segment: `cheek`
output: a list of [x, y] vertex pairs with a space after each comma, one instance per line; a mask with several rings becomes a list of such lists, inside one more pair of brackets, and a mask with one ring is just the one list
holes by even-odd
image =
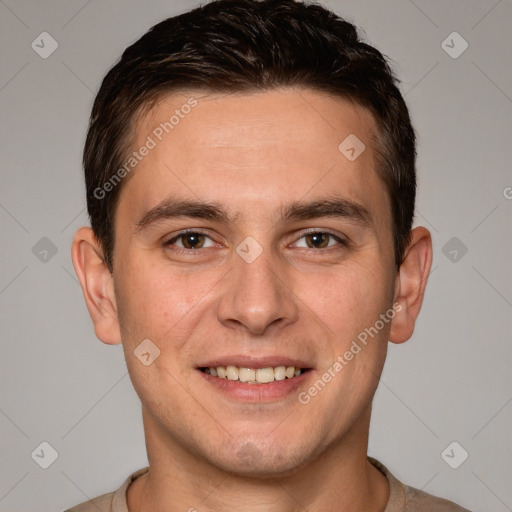
[[181, 274], [174, 269], [164, 263], [152, 264], [139, 260], [130, 265], [119, 265], [119, 275], [123, 277], [116, 280], [116, 296], [118, 303], [119, 321], [128, 338], [148, 338], [164, 343], [170, 336], [178, 338], [187, 334], [183, 330], [201, 313], [208, 301], [208, 293], [215, 290], [215, 286], [221, 276], [214, 272], [200, 272], [196, 274]]
[[327, 277], [320, 278], [316, 280], [306, 277], [304, 279], [302, 296], [307, 297], [307, 302], [309, 306], [330, 330], [336, 334], [353, 335], [367, 327], [374, 324], [375, 320], [388, 308], [389, 283], [383, 277], [383, 272], [378, 270], [376, 266], [364, 268], [354, 266], [350, 268], [341, 268], [336, 272]]

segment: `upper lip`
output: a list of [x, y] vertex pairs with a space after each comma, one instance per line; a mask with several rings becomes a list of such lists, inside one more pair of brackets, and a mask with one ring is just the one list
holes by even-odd
[[292, 366], [303, 369], [310, 368], [312, 366], [303, 360], [292, 358], [287, 356], [271, 355], [273, 356], [256, 357], [244, 355], [229, 355], [231, 356], [220, 357], [212, 359], [198, 365], [198, 368], [225, 366], [229, 366], [230, 365], [245, 368], [249, 368], [254, 369], [271, 367], [284, 366], [288, 367]]

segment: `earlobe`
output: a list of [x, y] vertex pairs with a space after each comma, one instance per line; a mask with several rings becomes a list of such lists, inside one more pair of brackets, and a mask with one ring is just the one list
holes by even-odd
[[93, 321], [96, 335], [101, 341], [107, 344], [120, 344], [121, 340], [112, 276], [102, 256], [102, 249], [91, 228], [83, 227], [76, 232], [72, 246], [72, 259], [74, 267], [81, 285], [88, 310]]
[[413, 334], [415, 323], [420, 311], [432, 262], [432, 242], [430, 232], [423, 226], [412, 229], [410, 242], [404, 259], [398, 272], [395, 290], [395, 303], [402, 306], [393, 319], [389, 336], [389, 341], [396, 343], [402, 343], [408, 340]]

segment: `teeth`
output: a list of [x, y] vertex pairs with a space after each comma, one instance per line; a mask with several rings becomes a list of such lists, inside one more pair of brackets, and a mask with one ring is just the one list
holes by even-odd
[[266, 383], [273, 382], [274, 380], [274, 369], [270, 367], [271, 368], [260, 368], [256, 370], [256, 381], [260, 383]]
[[255, 381], [256, 379], [256, 372], [254, 369], [246, 368], [240, 368], [239, 371], [239, 380], [242, 382], [246, 382]]
[[238, 380], [239, 378], [239, 368], [231, 365], [226, 367], [226, 375], [228, 380]]
[[279, 381], [296, 377], [303, 373], [302, 369], [291, 366], [287, 367], [283, 366], [261, 368], [255, 369], [229, 365], [225, 367], [223, 366], [204, 368], [204, 372], [219, 378], [255, 384], [260, 383], [269, 383], [275, 380]]
[[280, 381], [280, 380], [284, 380], [286, 377], [286, 367], [284, 366], [279, 366], [275, 368], [274, 369], [275, 380]]

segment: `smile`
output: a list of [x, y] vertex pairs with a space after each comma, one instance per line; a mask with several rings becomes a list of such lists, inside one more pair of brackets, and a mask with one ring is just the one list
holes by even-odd
[[267, 384], [276, 381], [282, 381], [286, 379], [292, 379], [299, 376], [307, 370], [293, 366], [282, 366], [259, 368], [254, 368], [240, 367], [232, 365], [227, 366], [207, 367], [199, 368], [202, 372], [221, 379], [226, 379], [232, 381], [237, 381], [250, 384]]

